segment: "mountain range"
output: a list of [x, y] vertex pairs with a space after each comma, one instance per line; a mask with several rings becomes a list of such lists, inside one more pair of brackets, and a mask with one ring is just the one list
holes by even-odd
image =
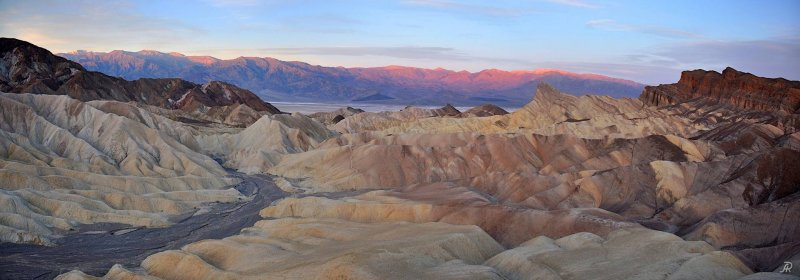
[[[132, 101], [166, 109], [178, 109], [186, 113], [196, 113], [202, 111], [201, 117], [212, 115], [222, 119], [227, 118], [230, 124], [245, 125], [255, 121], [256, 115], [281, 113], [278, 109], [262, 100], [252, 92], [224, 82], [210, 81], [198, 84], [177, 78], [145, 78], [129, 81], [124, 79], [85, 69], [82, 65], [52, 54], [51, 52], [25, 41], [11, 38], [0, 38], [0, 91], [14, 93], [29, 93], [55, 95], [65, 95], [81, 101], [102, 100], [112, 100], [126, 102]], [[230, 116], [245, 116], [233, 121]]]
[[398, 66], [365, 68], [325, 67], [294, 61], [284, 61], [267, 57], [242, 57], [224, 60], [208, 56], [188, 56], [178, 53], [166, 53], [149, 50], [134, 52], [116, 50], [108, 52], [75, 51], [59, 55], [81, 64], [88, 69], [131, 80], [142, 78], [180, 78], [196, 83], [203, 83], [216, 80], [236, 85], [252, 91], [267, 101], [360, 102], [411, 105], [450, 104], [465, 106], [488, 103], [515, 107], [524, 105], [531, 99], [539, 82], [545, 82], [562, 91], [577, 95], [596, 94], [617, 97], [637, 97], [645, 86], [632, 81], [593, 74], [581, 74], [555, 69], [542, 69], [526, 71], [506, 71], [494, 69], [485, 70], [475, 73], [442, 69], [428, 69]]

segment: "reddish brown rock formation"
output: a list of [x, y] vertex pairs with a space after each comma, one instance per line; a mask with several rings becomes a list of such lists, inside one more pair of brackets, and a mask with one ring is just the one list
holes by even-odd
[[792, 113], [798, 113], [800, 108], [800, 82], [787, 80], [782, 78], [763, 78], [728, 67], [721, 74], [715, 71], [696, 70], [683, 72], [678, 83], [646, 87], [641, 95], [640, 100], [649, 105], [658, 106], [670, 105], [683, 102], [702, 97], [741, 108], [772, 112], [783, 110]]

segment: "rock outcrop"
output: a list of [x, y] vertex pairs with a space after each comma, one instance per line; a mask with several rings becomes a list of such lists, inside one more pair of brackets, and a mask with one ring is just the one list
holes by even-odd
[[800, 113], [800, 82], [787, 80], [782, 78], [763, 78], [728, 67], [721, 73], [715, 71], [695, 70], [682, 72], [680, 80], [674, 84], [667, 84], [656, 86], [646, 86], [639, 99], [650, 106], [665, 106], [688, 101], [697, 98], [703, 98], [712, 100], [716, 102], [732, 105], [742, 109], [746, 109], [771, 112], [783, 110], [790, 113]]
[[[4, 181], [0, 188], [0, 241], [46, 244], [52, 235], [72, 231], [80, 224], [103, 223], [116, 223], [153, 227], [170, 225], [170, 216], [187, 212], [202, 204], [217, 201], [236, 201], [244, 198], [237, 190], [223, 188], [239, 180], [226, 177], [226, 172], [212, 159], [191, 149], [168, 134], [147, 125], [147, 120], [166, 120], [139, 110], [137, 120], [100, 110], [87, 103], [62, 96], [0, 93], [0, 177]], [[190, 132], [175, 125], [166, 129], [178, 134]], [[109, 108], [107, 104], [93, 103], [99, 107]]]
[[333, 130], [342, 133], [350, 133], [359, 132], [367, 130], [377, 130], [398, 125], [403, 123], [412, 122], [417, 120], [430, 118], [439, 119], [438, 117], [457, 118], [461, 116], [461, 112], [449, 103], [441, 108], [431, 109], [409, 106], [397, 112], [366, 112], [355, 114], [342, 120], [331, 126]]
[[705, 242], [685, 241], [673, 234], [643, 229], [622, 229], [610, 233], [605, 237], [589, 233], [578, 233], [553, 240], [543, 236], [532, 239], [517, 247], [503, 252], [488, 260], [484, 265], [492, 267], [509, 279], [650, 279], [657, 275], [664, 279], [737, 279], [753, 272], [731, 253], [716, 251]]
[[53, 54], [46, 50], [21, 40], [0, 37], [0, 92], [27, 93], [55, 95], [66, 95], [81, 101], [102, 100], [133, 101], [164, 108], [181, 109], [187, 111], [204, 110], [208, 108], [238, 105], [245, 105], [258, 112], [264, 112], [268, 114], [275, 114], [280, 112], [277, 108], [263, 101], [251, 92], [223, 82], [210, 82], [200, 85], [176, 78], [126, 80], [87, 70], [79, 64]]
[[[244, 229], [241, 234], [220, 240], [207, 240], [187, 245], [181, 250], [167, 251], [150, 256], [142, 262], [143, 271], [136, 272], [115, 265], [103, 279], [505, 279], [492, 268], [480, 265], [504, 249], [478, 227], [453, 225], [441, 223], [406, 223], [402, 222], [360, 223], [331, 219], [305, 219], [287, 218], [277, 220], [262, 220], [250, 228]], [[76, 271], [60, 275], [57, 279], [97, 279]]]
[[492, 104], [484, 104], [472, 108], [462, 113], [462, 117], [485, 117], [499, 115], [505, 115], [509, 113], [502, 108]]
[[356, 108], [348, 107], [338, 109], [334, 111], [326, 112], [316, 112], [308, 116], [326, 125], [332, 125], [337, 123], [350, 116], [361, 113], [365, 112], [364, 110]]
[[320, 123], [299, 113], [290, 115], [282, 114], [262, 117], [257, 121], [240, 132], [233, 134], [224, 134], [202, 135], [196, 138], [199, 143], [199, 149], [204, 153], [220, 160], [224, 166], [246, 173], [260, 173], [272, 167], [280, 161], [284, 155], [308, 151], [313, 149], [322, 142], [337, 135]]
[[342, 133], [376, 132], [380, 134], [480, 132], [485, 133], [502, 133], [523, 131], [546, 135], [563, 134], [570, 134], [585, 138], [634, 138], [658, 134], [663, 135], [672, 134], [688, 137], [703, 129], [709, 129], [705, 123], [695, 123], [691, 119], [683, 117], [684, 112], [650, 109], [638, 100], [625, 98], [617, 99], [605, 96], [574, 96], [560, 92], [547, 84], [540, 84], [537, 89], [537, 95], [534, 100], [518, 110], [510, 114], [478, 118], [439, 118], [416, 114], [409, 114], [401, 112], [389, 113], [367, 113], [355, 115], [336, 124], [332, 128]]
[[533, 237], [543, 235], [557, 238], [577, 232], [589, 232], [604, 235], [615, 229], [638, 226], [633, 223], [625, 222], [623, 217], [610, 212], [594, 208], [582, 208], [545, 210], [499, 202], [478, 190], [449, 183], [435, 183], [414, 185], [391, 191], [374, 191], [342, 199], [333, 199], [311, 195], [301, 198], [287, 198], [263, 210], [260, 215], [269, 218], [304, 217], [315, 218], [333, 218], [359, 222], [401, 221], [418, 223], [433, 222], [442, 222], [450, 224], [477, 225], [503, 245], [513, 247]]

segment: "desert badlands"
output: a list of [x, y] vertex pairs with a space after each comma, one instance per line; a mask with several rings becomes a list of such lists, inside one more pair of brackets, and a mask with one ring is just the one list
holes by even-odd
[[0, 278], [113, 279], [748, 279], [795, 279], [800, 272], [780, 273], [786, 262], [800, 263], [800, 82], [759, 77], [730, 68], [720, 72], [697, 70], [683, 72], [678, 83], [646, 87], [638, 99], [593, 95], [573, 96], [542, 82], [530, 90], [536, 94], [523, 108], [510, 112], [490, 104], [462, 112], [449, 105], [438, 109], [408, 108], [395, 112], [365, 112], [352, 108], [307, 115], [284, 113], [247, 90], [220, 81], [198, 84], [178, 79], [143, 79], [129, 81], [95, 72], [24, 41], [0, 38], [0, 245]]

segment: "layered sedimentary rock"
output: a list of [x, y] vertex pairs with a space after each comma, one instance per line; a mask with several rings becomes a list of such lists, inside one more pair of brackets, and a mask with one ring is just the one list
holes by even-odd
[[644, 229], [622, 229], [610, 233], [605, 237], [589, 233], [578, 233], [557, 239], [542, 236], [532, 239], [517, 247], [503, 252], [488, 260], [485, 264], [494, 268], [509, 279], [651, 279], [655, 278], [660, 279], [736, 279], [751, 273], [749, 269], [731, 253], [715, 251], [713, 247], [702, 241], [684, 241], [680, 237], [667, 233]]
[[[685, 241], [674, 235], [640, 228], [619, 230], [608, 233], [606, 238], [590, 233], [578, 233], [555, 240], [545, 237], [537, 237], [506, 251], [476, 227], [451, 225], [440, 223], [358, 223], [328, 219], [285, 219], [259, 221], [254, 227], [246, 229], [239, 235], [219, 240], [202, 241], [186, 246], [181, 251], [168, 251], [151, 256], [142, 263], [143, 271], [135, 272], [119, 266], [112, 268], [102, 279], [279, 279], [292, 278], [337, 279], [341, 277], [352, 279], [580, 279], [603, 277], [607, 279], [637, 279], [655, 274], [667, 275], [675, 279], [701, 277], [711, 279], [735, 279], [752, 272], [730, 253], [716, 251], [706, 243]], [[75, 271], [60, 276], [56, 279], [97, 279]], [[641, 261], [631, 263], [631, 257]]]
[[0, 177], [4, 178], [0, 193], [2, 218], [0, 224], [2, 241], [47, 244], [50, 235], [75, 229], [78, 225], [103, 222], [127, 224], [137, 226], [166, 226], [170, 224], [169, 216], [188, 211], [201, 204], [216, 201], [235, 201], [243, 198], [238, 191], [223, 188], [239, 180], [225, 177], [227, 173], [212, 159], [193, 150], [169, 135], [140, 121], [160, 119], [145, 113], [136, 120], [103, 111], [85, 103], [63, 96], [0, 93]]
[[197, 138], [200, 149], [203, 153], [221, 160], [224, 166], [246, 173], [260, 173], [270, 168], [279, 162], [283, 155], [308, 151], [314, 148], [323, 141], [336, 135], [320, 123], [299, 113], [290, 115], [282, 114], [269, 116], [265, 115], [242, 131], [232, 134], [218, 134], [201, 136]]
[[510, 114], [478, 118], [397, 117], [397, 113], [392, 114], [384, 113], [360, 114], [337, 123], [333, 128], [341, 133], [351, 133], [373, 131], [384, 134], [476, 132], [489, 133], [502, 133], [524, 131], [547, 135], [560, 134], [571, 134], [585, 138], [635, 138], [657, 134], [674, 134], [682, 136], [688, 136], [702, 129], [709, 128], [705, 123], [694, 123], [676, 112], [649, 108], [636, 99], [616, 99], [605, 96], [574, 96], [563, 93], [546, 84], [539, 85], [535, 99], [520, 109]]
[[[576, 97], [566, 95], [546, 86], [540, 86], [537, 96], [529, 105], [509, 115], [480, 118], [420, 118], [407, 121], [383, 122], [377, 119], [361, 119], [371, 126], [352, 126], [345, 120], [334, 126], [347, 134], [328, 140], [309, 152], [290, 155], [268, 172], [293, 179], [293, 186], [308, 192], [372, 189], [392, 189], [389, 193], [376, 192], [336, 199], [308, 197], [296, 200], [285, 200], [265, 210], [264, 214], [273, 217], [293, 216], [338, 218], [365, 222], [386, 220], [431, 221], [478, 225], [503, 244], [512, 246], [532, 236], [541, 235], [555, 238], [581, 231], [604, 234], [627, 222], [635, 222], [648, 227], [677, 234], [687, 239], [704, 241], [717, 248], [751, 253], [739, 254], [754, 270], [772, 270], [776, 264], [798, 253], [796, 220], [789, 214], [799, 205], [796, 197], [800, 180], [792, 171], [800, 154], [797, 148], [796, 114], [742, 110], [732, 105], [696, 99], [663, 108], [649, 107], [635, 99], [619, 100], [592, 96]], [[573, 219], [552, 214], [561, 209], [597, 209], [607, 212], [575, 212], [580, 217], [594, 217], [600, 220]], [[514, 235], [512, 230], [488, 221], [504, 221], [521, 227], [529, 236]], [[553, 230], [544, 230], [525, 220], [526, 216], [537, 217], [527, 221], [550, 221]]]
[[383, 128], [417, 120], [441, 117], [456, 118], [460, 116], [461, 112], [449, 104], [438, 109], [427, 109], [409, 106], [398, 112], [366, 112], [353, 115], [342, 120], [331, 127], [338, 132], [343, 133], [351, 133], [369, 130], [378, 130]]
[[311, 196], [300, 198], [287, 198], [261, 211], [262, 216], [272, 218], [298, 217], [333, 218], [361, 222], [404, 221], [417, 223], [434, 222], [479, 226], [499, 242], [504, 245], [513, 247], [535, 236], [546, 235], [556, 238], [577, 232], [591, 232], [602, 235], [619, 228], [633, 227], [637, 224], [625, 222], [623, 217], [610, 212], [594, 208], [578, 208], [558, 210], [544, 210], [498, 202], [480, 191], [450, 183], [414, 185], [394, 191], [374, 191], [351, 197], [339, 199]]
[[339, 279], [629, 279], [652, 279], [653, 275], [663, 276], [667, 279], [736, 279], [753, 272], [730, 253], [717, 251], [705, 242], [685, 241], [675, 235], [641, 228], [619, 229], [600, 236], [585, 232], [576, 233], [555, 240], [547, 237], [537, 237], [507, 251], [477, 227], [434, 223], [379, 222], [359, 223], [333, 219], [285, 218], [260, 221], [254, 227], [243, 230], [241, 234], [220, 240], [209, 240], [190, 244], [178, 251], [168, 251], [150, 256], [142, 264], [142, 270], [131, 270], [116, 265], [102, 278], [90, 276], [78, 271], [62, 274], [57, 279]]
[[348, 106], [329, 112], [318, 112], [308, 115], [312, 118], [326, 125], [330, 125], [335, 124], [344, 119], [353, 115], [365, 112], [364, 110], [350, 107]]
[[[750, 147], [740, 145], [738, 150], [726, 151], [727, 142], [718, 143], [705, 140], [690, 140], [674, 136], [652, 136], [638, 139], [590, 140], [567, 136], [457, 134], [388, 136], [331, 148], [322, 147], [313, 151], [289, 156], [269, 172], [292, 178], [306, 178], [297, 185], [323, 191], [338, 191], [351, 189], [398, 188], [419, 183], [452, 182], [481, 191], [500, 201], [540, 210], [599, 207], [663, 230], [678, 232], [703, 222], [706, 217], [729, 212], [731, 208], [749, 208], [756, 203], [767, 203], [779, 200], [797, 191], [798, 179], [784, 170], [792, 166], [793, 158], [800, 158], [800, 152], [770, 144], [780, 137], [780, 131], [772, 127], [771, 133], [753, 140]], [[794, 236], [796, 231], [791, 222], [778, 219], [770, 222], [783, 229], [783, 235]], [[754, 240], [757, 234], [720, 247], [749, 244], [763, 246], [769, 243]], [[694, 237], [718, 244], [714, 234], [704, 238]], [[791, 237], [780, 242], [794, 241]], [[450, 195], [445, 190], [441, 196]]]
[[[243, 230], [241, 234], [220, 240], [207, 240], [191, 244], [177, 251], [168, 251], [150, 256], [142, 264], [143, 272], [135, 272], [116, 266], [103, 278], [108, 279], [504, 279], [493, 268], [480, 265], [504, 249], [478, 227], [452, 225], [441, 223], [406, 223], [402, 222], [360, 223], [329, 219], [286, 219], [258, 221], [253, 227]], [[95, 279], [79, 272], [71, 272], [60, 276], [56, 279]]]
[[683, 72], [680, 79], [677, 83], [646, 87], [640, 98], [644, 102], [649, 105], [656, 106], [670, 105], [687, 101], [697, 98], [703, 98], [735, 106], [742, 109], [750, 109], [762, 111], [778, 111], [782, 110], [792, 113], [797, 113], [800, 108], [800, 82], [787, 80], [782, 78], [763, 78], [728, 67], [721, 73], [714, 71], [696, 70]]

